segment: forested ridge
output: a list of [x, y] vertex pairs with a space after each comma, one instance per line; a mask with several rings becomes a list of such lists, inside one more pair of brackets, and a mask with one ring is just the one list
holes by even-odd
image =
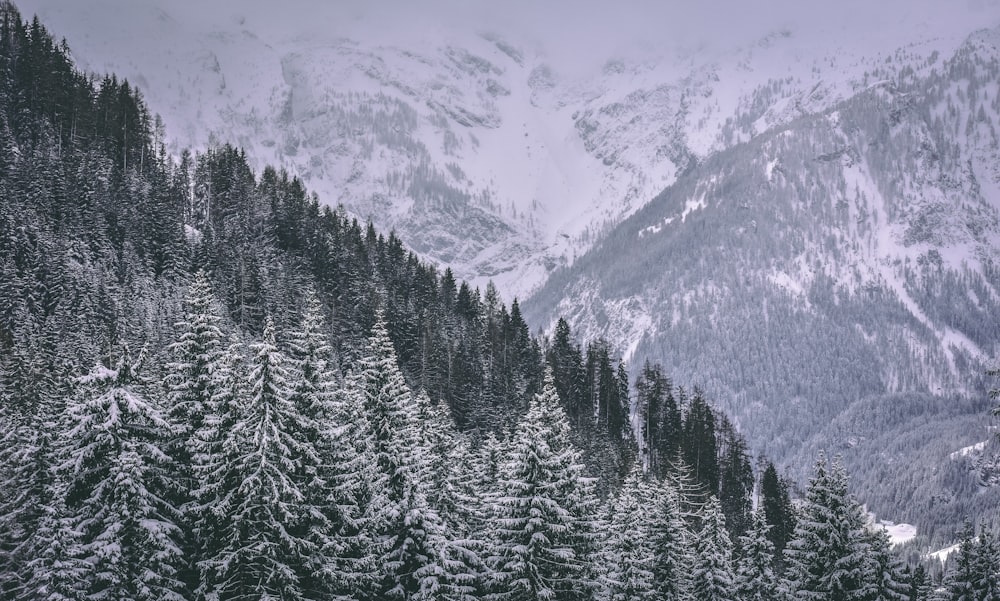
[[[739, 433], [698, 391], [676, 386], [658, 365], [645, 365], [635, 383], [604, 340], [579, 344], [562, 320], [550, 339], [532, 337], [515, 300], [508, 309], [491, 286], [483, 293], [420, 261], [401, 242], [320, 203], [299, 181], [271, 168], [256, 176], [241, 151], [228, 145], [174, 159], [163, 150], [163, 128], [128, 81], [84, 75], [37, 19], [25, 23], [12, 3], [0, 4], [0, 534], [0, 597], [7, 599], [721, 599], [924, 599], [932, 586], [893, 558], [883, 531], [869, 526], [838, 462], [820, 457], [801, 503], [793, 507], [788, 484], [768, 462], [753, 462]], [[988, 531], [968, 529], [954, 570], [939, 584], [951, 599], [997, 589], [996, 541]]]

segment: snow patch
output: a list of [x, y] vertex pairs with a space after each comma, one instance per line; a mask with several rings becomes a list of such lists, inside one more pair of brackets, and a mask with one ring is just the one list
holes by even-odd
[[701, 198], [695, 199], [688, 199], [685, 204], [685, 207], [681, 215], [681, 221], [685, 222], [687, 216], [695, 210], [704, 209], [708, 207], [703, 195]]
[[899, 545], [915, 538], [917, 534], [917, 529], [914, 525], [903, 523], [897, 524], [890, 521], [882, 520], [879, 523], [886, 531], [889, 536], [892, 545]]
[[989, 441], [982, 441], [962, 448], [950, 454], [950, 459], [954, 460], [960, 458], [983, 452]]
[[960, 547], [960, 544], [956, 544], [944, 548], [934, 552], [928, 553], [926, 557], [929, 558], [936, 559], [943, 563], [947, 560], [950, 555], [958, 551]]

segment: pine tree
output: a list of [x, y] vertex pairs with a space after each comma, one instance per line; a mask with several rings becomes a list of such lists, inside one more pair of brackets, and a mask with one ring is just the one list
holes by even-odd
[[751, 496], [754, 484], [754, 477], [745, 442], [724, 416], [719, 434], [722, 457], [720, 463], [719, 499], [732, 538], [740, 539], [749, 527], [752, 510]]
[[550, 369], [546, 375], [543, 391], [534, 397], [514, 436], [512, 454], [502, 469], [501, 491], [495, 502], [491, 562], [494, 569], [491, 599], [507, 601], [521, 601], [547, 599], [565, 601], [588, 598], [595, 588], [592, 565], [596, 533], [593, 487], [591, 480], [583, 476], [580, 454], [570, 442], [569, 423], [558, 398]]
[[700, 391], [696, 388], [695, 393], [684, 419], [684, 428], [682, 452], [684, 460], [690, 468], [695, 480], [710, 494], [717, 494], [719, 482], [719, 470], [716, 434], [716, 419], [714, 413]]
[[0, 441], [0, 485], [5, 492], [0, 507], [0, 591], [5, 599], [82, 599], [85, 592], [83, 586], [86, 570], [78, 533], [68, 515], [64, 504], [65, 486], [56, 466], [58, 446], [53, 439], [65, 425], [65, 419], [61, 414], [65, 403], [55, 402], [50, 406], [38, 408], [37, 414], [17, 419], [0, 419], [4, 429]]
[[385, 476], [378, 470], [374, 453], [374, 436], [365, 412], [363, 388], [359, 377], [349, 374], [345, 379], [345, 385], [336, 392], [333, 422], [329, 433], [331, 454], [329, 461], [330, 504], [338, 515], [331, 520], [330, 572], [332, 589], [336, 599], [364, 600], [374, 597], [376, 588], [380, 530], [385, 506]]
[[905, 597], [906, 601], [928, 601], [931, 593], [931, 584], [923, 564], [918, 564], [913, 570], [909, 578], [909, 586]]
[[706, 506], [701, 529], [695, 537], [695, 555], [691, 573], [691, 588], [694, 598], [700, 601], [735, 601], [735, 579], [732, 561], [732, 545], [726, 527], [724, 515], [718, 500], [712, 496]]
[[381, 573], [374, 595], [381, 599], [431, 599], [442, 595], [446, 577], [442, 557], [444, 541], [443, 527], [437, 514], [427, 503], [426, 496], [417, 481], [426, 464], [426, 452], [421, 443], [422, 436], [416, 418], [415, 401], [398, 367], [397, 359], [383, 314], [379, 312], [368, 343], [368, 354], [361, 360], [358, 381], [362, 402], [372, 433], [372, 454], [380, 477], [372, 492], [381, 500], [371, 502], [372, 507], [380, 510], [369, 522], [373, 539], [378, 547], [378, 563]]
[[878, 526], [872, 526], [867, 535], [867, 565], [864, 579], [868, 589], [865, 595], [866, 599], [872, 601], [904, 601], [907, 591], [899, 561], [892, 555], [890, 539], [885, 529]]
[[681, 505], [680, 494], [673, 479], [667, 477], [662, 481], [657, 495], [652, 534], [656, 553], [653, 572], [655, 585], [662, 601], [687, 601], [690, 597], [690, 571], [694, 561], [692, 549], [692, 537]]
[[775, 601], [778, 596], [778, 580], [774, 572], [774, 548], [768, 536], [769, 528], [763, 510], [759, 508], [752, 515], [749, 531], [742, 537], [740, 547], [741, 551], [736, 570], [736, 597], [742, 601]]
[[32, 554], [27, 566], [24, 582], [15, 599], [27, 601], [83, 601], [88, 598], [85, 590], [90, 564], [85, 560], [83, 548], [80, 542], [81, 533], [68, 513], [64, 503], [65, 491], [61, 483], [57, 482], [48, 489], [49, 501], [41, 505], [43, 514], [33, 535]]
[[196, 548], [194, 559], [198, 573], [198, 585], [195, 590], [196, 598], [201, 599], [213, 593], [216, 583], [215, 559], [225, 550], [230, 534], [230, 516], [224, 509], [240, 483], [240, 476], [231, 463], [234, 451], [226, 445], [236, 426], [243, 419], [245, 399], [248, 393], [248, 370], [244, 343], [234, 334], [220, 356], [213, 375], [215, 389], [210, 401], [211, 411], [205, 415], [204, 422], [188, 441], [191, 464], [192, 486], [188, 503], [184, 508], [185, 519], [191, 529], [190, 537]]
[[692, 468], [688, 465], [683, 457], [683, 453], [679, 450], [677, 455], [669, 464], [665, 479], [676, 496], [680, 515], [685, 522], [689, 532], [696, 532], [700, 530], [702, 518], [711, 493], [695, 478]]
[[325, 537], [313, 524], [319, 521], [319, 511], [308, 504], [306, 495], [295, 479], [298, 458], [310, 452], [303, 442], [295, 439], [293, 433], [301, 430], [301, 419], [292, 403], [285, 358], [276, 347], [274, 327], [270, 318], [266, 318], [262, 341], [250, 345], [253, 356], [246, 401], [226, 437], [223, 447], [223, 472], [220, 479], [223, 487], [213, 509], [215, 516], [223, 521], [221, 546], [204, 564], [213, 593], [222, 599], [320, 599], [316, 591], [304, 589], [304, 582], [311, 582], [312, 575], [323, 572], [326, 563], [323, 553]]
[[780, 573], [784, 568], [784, 551], [789, 541], [793, 538], [795, 530], [795, 514], [789, 496], [787, 483], [779, 477], [773, 463], [768, 462], [761, 478], [761, 503], [768, 526], [769, 524], [768, 536], [774, 548], [776, 564]]
[[656, 557], [652, 535], [653, 517], [655, 508], [653, 491], [645, 479], [640, 465], [636, 465], [629, 474], [613, 503], [608, 521], [608, 539], [605, 544], [603, 564], [606, 570], [604, 578], [609, 601], [623, 601], [653, 599], [657, 596], [653, 570]]
[[448, 576], [444, 563], [444, 529], [434, 509], [430, 507], [423, 493], [415, 483], [407, 480], [402, 496], [398, 504], [398, 515], [388, 523], [392, 534], [388, 541], [388, 549], [382, 559], [385, 571], [379, 598], [421, 601], [445, 598]]
[[795, 531], [795, 537], [786, 549], [788, 593], [794, 598], [803, 601], [818, 599], [829, 599], [833, 601], [861, 601], [865, 595], [865, 568], [867, 564], [867, 537], [860, 507], [847, 492], [847, 475], [836, 459], [828, 469], [825, 456], [821, 454], [816, 464], [814, 475], [809, 484], [800, 520]]
[[[305, 295], [305, 307], [299, 327], [289, 333], [289, 352], [292, 377], [291, 396], [295, 419], [290, 421], [291, 435], [299, 444], [292, 457], [295, 467], [292, 478], [305, 496], [305, 504], [316, 511], [301, 523], [295, 535], [301, 537], [314, 537], [327, 551], [334, 551], [333, 542], [327, 534], [353, 519], [348, 515], [341, 515], [342, 505], [332, 488], [337, 474], [333, 465], [339, 451], [330, 445], [336, 440], [330, 433], [335, 413], [334, 400], [334, 375], [328, 366], [331, 349], [326, 336], [322, 306], [314, 291], [308, 290]], [[301, 586], [308, 597], [320, 597], [329, 586], [324, 581], [323, 571], [304, 574]]]
[[981, 522], [979, 530], [979, 536], [975, 548], [975, 570], [977, 577], [975, 588], [977, 592], [977, 598], [983, 601], [1000, 599], [1000, 544], [994, 534], [986, 526], [986, 522]]
[[966, 520], [964, 525], [958, 550], [952, 560], [953, 566], [946, 575], [944, 582], [948, 595], [949, 601], [978, 601], [979, 597], [977, 587], [980, 578], [977, 572], [976, 542], [974, 538], [974, 532], [971, 522]]
[[475, 491], [475, 476], [470, 467], [471, 452], [465, 437], [456, 430], [449, 411], [443, 403], [434, 405], [424, 392], [415, 395], [417, 424], [419, 428], [423, 459], [416, 467], [419, 471], [418, 482], [427, 499], [427, 503], [438, 513], [445, 538], [442, 542], [442, 560], [447, 577], [444, 595], [449, 599], [469, 599], [477, 592], [484, 568], [481, 556], [485, 543], [472, 534], [476, 510], [482, 504]]
[[182, 600], [187, 595], [177, 575], [182, 553], [176, 542], [180, 532], [173, 519], [178, 510], [165, 502], [165, 492], [171, 490], [169, 460], [161, 450], [171, 429], [157, 407], [142, 395], [137, 373], [142, 361], [133, 362], [126, 347], [114, 370], [99, 367], [80, 381], [86, 391], [84, 398], [70, 408], [71, 427], [65, 436], [66, 441], [61, 468], [67, 474], [66, 506], [72, 519], [72, 528], [80, 533], [80, 544], [89, 562], [88, 595], [92, 598], [159, 600]]
[[193, 494], [199, 486], [195, 468], [196, 457], [203, 449], [203, 440], [199, 438], [205, 433], [208, 423], [217, 418], [218, 411], [217, 402], [222, 390], [224, 368], [221, 364], [224, 352], [222, 333], [219, 327], [220, 320], [208, 277], [204, 271], [198, 271], [184, 301], [183, 320], [175, 324], [180, 333], [177, 339], [168, 349], [175, 360], [167, 364], [167, 416], [172, 426], [172, 432], [164, 450], [173, 462], [178, 489], [171, 496], [172, 502], [182, 510], [181, 526], [184, 532], [181, 543], [187, 563], [180, 576], [192, 588], [197, 586], [197, 560], [201, 554], [204, 541], [198, 541], [193, 535], [198, 516]]
[[182, 463], [190, 462], [189, 442], [204, 425], [206, 415], [213, 412], [213, 399], [218, 393], [217, 389], [219, 384], [216, 373], [223, 350], [223, 335], [219, 327], [220, 321], [208, 276], [204, 271], [199, 271], [195, 276], [184, 302], [183, 319], [175, 325], [180, 333], [177, 340], [169, 348], [175, 360], [167, 365], [168, 373], [167, 377], [169, 416], [175, 427], [175, 439], [172, 444], [173, 456]]

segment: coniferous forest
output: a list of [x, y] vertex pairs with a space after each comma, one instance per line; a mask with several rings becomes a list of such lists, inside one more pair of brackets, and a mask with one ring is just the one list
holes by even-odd
[[550, 337], [532, 336], [515, 300], [507, 307], [492, 286], [481, 292], [421, 261], [398, 240], [323, 204], [294, 178], [270, 168], [256, 175], [241, 150], [227, 145], [174, 158], [164, 150], [164, 125], [149, 113], [137, 88], [110, 75], [97, 79], [75, 69], [65, 44], [3, 2], [0, 18], [0, 598], [15, 600], [406, 600], [415, 599], [715, 601], [993, 599], [1000, 594], [1000, 554], [995, 533], [968, 525], [947, 570], [900, 561], [883, 530], [869, 523], [838, 460], [819, 456], [808, 484], [801, 491], [764, 458], [753, 458], [735, 426], [699, 390], [675, 384], [659, 365], [644, 365], [634, 381], [607, 341], [578, 341], [563, 320]]

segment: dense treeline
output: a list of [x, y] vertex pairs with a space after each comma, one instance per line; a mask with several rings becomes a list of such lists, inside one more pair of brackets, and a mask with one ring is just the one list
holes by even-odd
[[[0, 597], [16, 599], [690, 599], [771, 598], [779, 590], [802, 595], [829, 585], [805, 579], [803, 544], [826, 540], [795, 515], [786, 484], [770, 464], [755, 473], [743, 440], [697, 389], [689, 396], [654, 365], [647, 365], [632, 388], [626, 370], [603, 340], [580, 346], [562, 321], [550, 341], [531, 337], [515, 300], [508, 309], [491, 286], [483, 293], [419, 261], [394, 235], [384, 236], [309, 196], [299, 181], [268, 168], [257, 178], [241, 151], [227, 146], [173, 160], [163, 151], [162, 129], [135, 88], [110, 76], [96, 81], [74, 71], [64, 45], [56, 44], [37, 19], [25, 24], [12, 4], [0, 4], [0, 420]], [[873, 551], [858, 508], [837, 480], [837, 495], [865, 574], [854, 581], [872, 587], [874, 563], [890, 561]], [[819, 513], [834, 496], [810, 498]]]

